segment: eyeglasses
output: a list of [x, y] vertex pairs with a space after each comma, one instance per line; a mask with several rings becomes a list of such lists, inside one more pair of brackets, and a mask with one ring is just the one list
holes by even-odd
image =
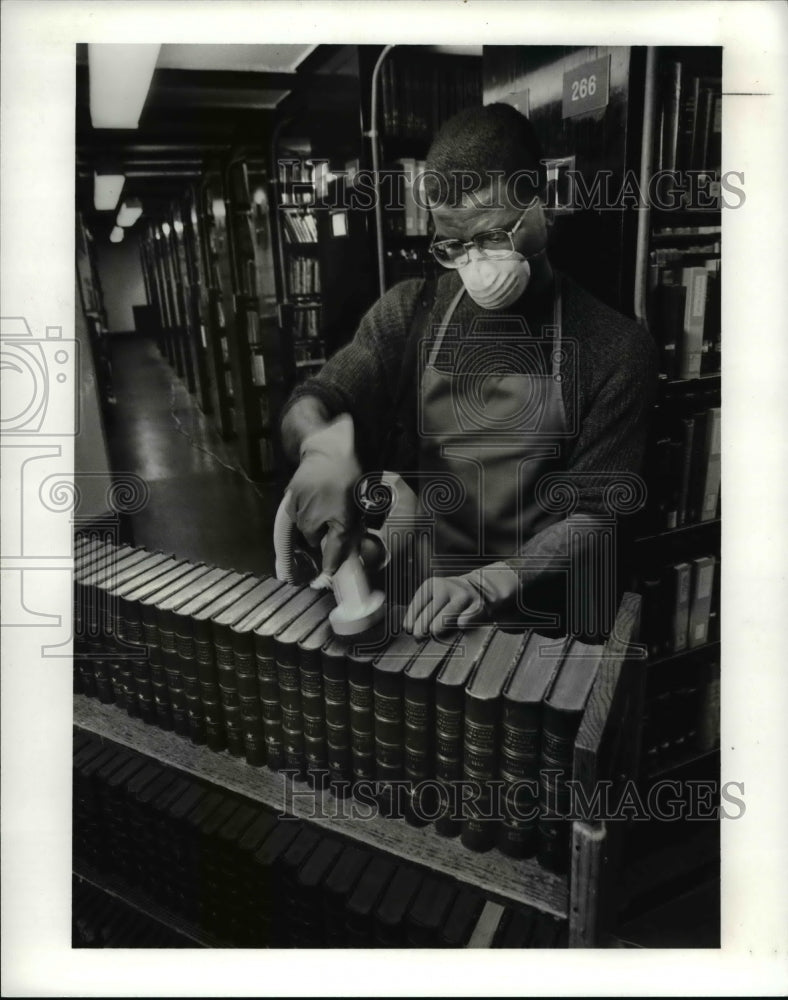
[[485, 259], [506, 259], [515, 252], [513, 237], [522, 223], [526, 209], [511, 230], [499, 228], [480, 233], [467, 242], [456, 239], [441, 240], [430, 245], [429, 250], [439, 264], [446, 268], [454, 269], [462, 267], [470, 260], [469, 249], [474, 246]]

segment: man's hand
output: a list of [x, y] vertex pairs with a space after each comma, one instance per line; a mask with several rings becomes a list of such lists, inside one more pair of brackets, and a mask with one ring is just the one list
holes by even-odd
[[300, 464], [288, 486], [290, 492], [289, 513], [309, 544], [316, 547], [320, 543], [323, 531], [327, 528], [323, 553], [323, 571], [328, 574], [335, 572], [345, 555], [360, 514], [354, 502], [354, 487], [362, 472], [355, 455], [353, 422], [349, 414], [342, 414], [323, 428], [305, 438], [300, 447]]
[[421, 585], [408, 608], [404, 620], [404, 629], [423, 639], [429, 632], [436, 635], [458, 627], [463, 628], [483, 621], [488, 622], [493, 620], [499, 611], [513, 608], [519, 585], [518, 575], [506, 563], [496, 563], [461, 576], [447, 577], [431, 577]]

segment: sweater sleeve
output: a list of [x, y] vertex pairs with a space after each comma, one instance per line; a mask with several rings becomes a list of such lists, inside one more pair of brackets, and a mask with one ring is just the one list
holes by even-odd
[[424, 282], [420, 279], [411, 279], [397, 284], [376, 301], [363, 317], [352, 340], [333, 354], [317, 375], [306, 380], [293, 390], [283, 410], [283, 417], [296, 401], [306, 396], [316, 397], [324, 404], [331, 416], [347, 411], [353, 417], [359, 451], [369, 456], [381, 447], [391, 423], [395, 388], [398, 382], [404, 347]]
[[580, 498], [578, 510], [587, 513], [605, 513], [604, 493], [621, 474], [641, 474], [644, 455], [648, 413], [655, 399], [658, 366], [656, 347], [645, 329], [582, 292], [568, 319], [574, 329], [583, 331], [578, 338], [577, 370], [575, 380], [578, 433], [569, 451], [567, 465], [570, 477], [575, 479]]

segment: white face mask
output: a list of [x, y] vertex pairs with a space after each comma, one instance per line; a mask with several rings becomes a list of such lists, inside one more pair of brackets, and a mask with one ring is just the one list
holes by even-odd
[[492, 310], [505, 308], [517, 301], [524, 292], [530, 280], [531, 272], [530, 262], [517, 252], [514, 256], [499, 260], [485, 259], [472, 259], [465, 265], [459, 269], [460, 277], [470, 297], [482, 308]]

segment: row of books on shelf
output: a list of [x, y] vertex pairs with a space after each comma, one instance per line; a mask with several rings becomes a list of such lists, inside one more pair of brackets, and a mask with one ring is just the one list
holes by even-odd
[[465, 847], [482, 851], [496, 847], [512, 857], [536, 856], [546, 869], [567, 870], [571, 824], [567, 816], [574, 740], [603, 655], [603, 647], [568, 638], [548, 639], [534, 632], [511, 633], [490, 625], [457, 632], [444, 639], [419, 640], [396, 629], [401, 611], [394, 607], [376, 633], [364, 637], [364, 644], [334, 635], [327, 616], [335, 605], [333, 594], [189, 562], [159, 553], [85, 540], [75, 553], [75, 683], [80, 691], [212, 749], [245, 758], [249, 765], [287, 771], [343, 797], [362, 787], [377, 797], [383, 810], [422, 827], [432, 822], [441, 836], [460, 836]]
[[287, 264], [288, 288], [291, 296], [301, 296], [318, 295], [321, 290], [320, 269], [318, 260], [313, 257], [298, 256], [291, 257]]
[[250, 363], [252, 384], [257, 387], [263, 387], [267, 386], [266, 366], [264, 354], [259, 350], [250, 351]]
[[720, 666], [718, 658], [701, 663], [698, 670], [692, 672], [676, 687], [661, 691], [646, 701], [643, 731], [644, 765], [647, 776], [664, 771], [672, 765], [691, 762], [693, 758], [720, 748]]
[[320, 337], [321, 323], [321, 312], [319, 304], [312, 305], [314, 306], [294, 308], [291, 314], [290, 327], [291, 335], [295, 340], [316, 339]]
[[310, 367], [314, 368], [325, 362], [325, 348], [322, 340], [316, 340], [310, 339], [305, 341], [296, 341], [293, 348], [293, 354], [296, 367]]
[[292, 244], [316, 243], [318, 238], [316, 220], [313, 213], [304, 211], [295, 212], [285, 211], [280, 214], [283, 221], [282, 230], [285, 242]]
[[277, 174], [279, 183], [284, 185], [295, 184], [313, 185], [315, 181], [315, 163], [310, 159], [295, 153], [282, 152], [277, 161]]
[[721, 370], [721, 279], [719, 243], [715, 242], [709, 245], [652, 249], [649, 255], [649, 323], [660, 349], [662, 373], [669, 378], [690, 379]]
[[172, 948], [195, 947], [192, 941], [163, 924], [80, 878], [75, 876], [72, 880], [72, 906], [71, 910], [72, 936], [72, 948]]
[[481, 891], [329, 834], [299, 819], [282, 815], [250, 799], [167, 766], [144, 755], [76, 729], [73, 754], [74, 848], [77, 869], [111, 881], [115, 894], [128, 890], [138, 904], [147, 897], [209, 945], [243, 947], [513, 947], [554, 948], [567, 946], [567, 921], [527, 906], [504, 906], [488, 899]]
[[642, 610], [641, 639], [645, 644], [652, 658], [668, 656], [718, 641], [720, 636], [720, 560], [713, 555], [706, 554], [650, 570], [643, 575], [638, 588], [643, 598]]
[[693, 75], [691, 67], [679, 60], [669, 60], [664, 64], [659, 95], [659, 127], [656, 132], [657, 148], [656, 162], [658, 169], [671, 171], [704, 170], [719, 170], [721, 163], [721, 143], [722, 97], [720, 76]]
[[713, 520], [719, 516], [721, 501], [721, 407], [712, 407], [703, 411], [673, 418], [656, 433], [649, 450], [648, 467], [650, 471], [649, 519], [655, 531], [671, 530], [692, 524]]
[[383, 129], [385, 136], [393, 138], [420, 139], [429, 142], [443, 122], [462, 109], [482, 103], [482, 84], [481, 59], [431, 55], [422, 60], [410, 50], [394, 49], [382, 63], [380, 85]]
[[384, 214], [384, 223], [389, 236], [426, 236], [430, 229], [431, 218], [424, 197], [417, 189], [425, 170], [425, 161], [406, 156], [395, 161], [395, 166], [392, 172], [393, 185], [392, 196], [392, 203]]

